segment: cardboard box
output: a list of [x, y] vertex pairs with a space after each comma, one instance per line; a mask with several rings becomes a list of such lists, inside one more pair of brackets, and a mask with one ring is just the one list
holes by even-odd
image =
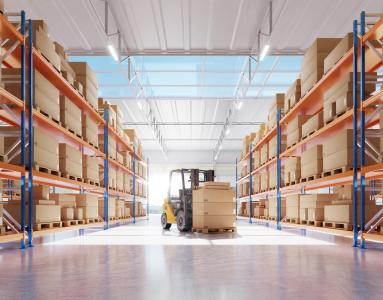
[[[270, 217], [277, 217], [277, 207], [271, 207], [268, 209], [268, 213]], [[286, 215], [286, 207], [281, 207], [281, 219], [285, 217]]]
[[[49, 196], [50, 191], [50, 187], [48, 186], [38, 185], [34, 185], [33, 188], [33, 200], [52, 200]], [[26, 203], [28, 203], [29, 198], [29, 194], [27, 190], [26, 191], [25, 195]], [[26, 187], [28, 187], [28, 185], [26, 182]], [[3, 188], [1, 186], [1, 192]], [[14, 185], [15, 187], [15, 182]], [[37, 203], [32, 203], [35, 204]]]
[[323, 172], [323, 161], [322, 159], [318, 160], [315, 160], [307, 164], [301, 166], [301, 178], [305, 178], [310, 176], [319, 175]]
[[349, 130], [345, 130], [324, 141], [323, 144], [323, 157], [324, 157], [337, 152], [345, 148], [352, 148], [353, 146], [353, 131], [354, 130], [350, 129]]
[[303, 97], [320, 79], [323, 76], [324, 70], [323, 68], [319, 68], [315, 70], [314, 70], [308, 78], [302, 83], [301, 88], [301, 93]]
[[224, 203], [229, 202], [233, 202], [237, 201], [235, 199], [236, 195], [235, 194], [235, 190], [217, 190], [204, 189], [200, 190], [193, 190], [193, 203], [206, 202], [220, 202]]
[[[35, 200], [34, 199], [33, 204], [38, 205], [55, 205], [55, 201], [49, 200]], [[20, 199], [20, 203], [21, 205], [21, 201]]]
[[193, 206], [193, 216], [201, 216], [206, 215], [221, 216], [221, 215], [225, 216], [236, 215], [236, 205], [233, 201], [229, 203], [194, 203]]
[[193, 216], [193, 227], [197, 228], [210, 229], [216, 229], [235, 228], [236, 226], [236, 216], [234, 215], [231, 215], [227, 216]]
[[61, 208], [61, 220], [64, 221], [74, 220], [74, 208]]
[[[276, 136], [270, 140], [268, 144], [269, 145], [268, 154], [269, 159], [276, 157], [277, 153], [277, 136]], [[282, 154], [285, 150], [286, 152], [287, 144], [287, 136], [285, 135], [281, 135], [281, 152]]]
[[301, 208], [324, 208], [324, 206], [333, 204], [332, 203], [332, 201], [303, 201], [305, 202], [301, 202], [300, 205]]
[[286, 215], [288, 218], [295, 219], [299, 219], [300, 213], [300, 207], [298, 206], [287, 206], [286, 209]]
[[303, 202], [324, 201], [333, 201], [337, 200], [338, 196], [338, 194], [325, 194], [321, 193], [323, 194], [302, 194], [300, 197], [300, 205], [301, 207]]
[[[351, 32], [346, 34], [346, 35], [337, 45], [326, 57], [324, 60], [324, 67], [325, 73], [329, 70], [353, 47], [353, 33]], [[358, 40], [358, 45], [359, 43], [360, 45], [359, 39]]]
[[299, 215], [299, 219], [302, 220], [308, 220], [308, 208], [300, 208], [299, 211], [300, 212]]
[[317, 145], [301, 153], [301, 164], [302, 166], [317, 160], [322, 159], [323, 153], [323, 149], [322, 145]]
[[[324, 221], [336, 222], [353, 224], [353, 205], [331, 205], [329, 206], [325, 206], [324, 211]], [[369, 205], [365, 207], [365, 220], [371, 220], [383, 207], [382, 205]], [[358, 225], [360, 225], [360, 214], [358, 214]], [[360, 213], [360, 206], [359, 204], [357, 209]]]
[[74, 208], [74, 219], [77, 220], [81, 220], [85, 219], [83, 217], [83, 208]]
[[76, 199], [76, 207], [98, 207], [98, 197], [97, 195], [89, 194], [68, 194], [70, 195], [74, 195]]
[[82, 164], [84, 169], [85, 167], [89, 169], [94, 170], [98, 172], [99, 167], [97, 159], [87, 155], [83, 154], [82, 155]]
[[269, 210], [270, 209], [266, 208], [264, 210], [264, 216], [268, 217], [269, 215]]
[[286, 195], [286, 205], [287, 207], [291, 206], [292, 207], [299, 207], [300, 205], [300, 194], [293, 194], [291, 195]]
[[[61, 210], [60, 206], [56, 205], [33, 205], [33, 221], [32, 219], [33, 224], [51, 222], [61, 221]], [[3, 208], [19, 223], [21, 223], [21, 205], [10, 205], [4, 203]], [[29, 219], [29, 215], [27, 212], [25, 215], [25, 221], [27, 225]], [[28, 205], [26, 205], [25, 211], [28, 212]]]
[[70, 65], [76, 74], [76, 77], [78, 77], [82, 75], [85, 76], [87, 76], [92, 83], [93, 83], [94, 87], [98, 88], [98, 79], [97, 77], [90, 67], [86, 62], [69, 62]]
[[[350, 166], [349, 167], [353, 166], [353, 148], [344, 148], [344, 149], [326, 156], [323, 159], [323, 172], [327, 172], [334, 169], [339, 168], [346, 166]], [[365, 158], [365, 165], [367, 166], [372, 165], [376, 163], [370, 156], [366, 155]], [[358, 161], [358, 166], [360, 166], [360, 161]]]
[[277, 93], [269, 103], [269, 112], [274, 111], [274, 107], [276, 106], [281, 107], [283, 108], [284, 102], [284, 98], [285, 94]]
[[301, 173], [302, 175], [301, 170], [301, 168], [294, 170], [289, 172], [288, 174], [290, 182], [296, 181], [301, 179], [302, 178]]
[[[324, 60], [328, 54], [329, 53], [315, 53], [313, 56], [301, 70], [301, 80], [303, 85], [306, 81], [315, 70], [322, 69], [324, 69]], [[321, 71], [321, 75], [319, 76], [323, 76], [324, 71]]]
[[82, 128], [84, 132], [86, 128], [87, 129], [88, 129], [93, 133], [97, 135], [98, 135], [98, 127], [97, 123], [92, 120], [91, 118], [86, 115], [82, 115]]
[[264, 216], [264, 209], [266, 208], [256, 207], [254, 209], [254, 214], [253, 216], [255, 217]]
[[336, 102], [334, 102], [327, 105], [325, 106], [323, 112], [323, 122], [326, 122], [336, 115]]
[[49, 195], [49, 199], [54, 200], [55, 204], [55, 205], [59, 205], [62, 208], [75, 208], [76, 206], [76, 199], [74, 195], [66, 194], [52, 193], [50, 194]]
[[317, 53], [330, 53], [339, 43], [343, 39], [337, 38], [317, 38], [316, 40], [311, 46], [304, 56], [301, 61], [301, 69], [303, 69], [312, 59]]
[[82, 136], [82, 130], [81, 121], [76, 120], [74, 117], [67, 112], [61, 110], [60, 113], [60, 121], [62, 124], [62, 126], [72, 131], [77, 135]]
[[136, 218], [139, 214], [138, 207], [138, 201], [136, 201], [135, 204], [134, 208], [133, 206], [133, 202], [125, 202], [125, 209], [127, 209], [128, 207], [131, 216], [134, 216], [135, 214]]
[[287, 126], [287, 135], [291, 134], [297, 130], [297, 129], [302, 128], [303, 124], [307, 122], [312, 116], [310, 115], [299, 115], [293, 119]]
[[78, 164], [82, 164], [82, 152], [72, 147], [65, 143], [60, 143], [59, 146], [59, 158], [62, 159], [66, 159]]
[[291, 147], [292, 145], [297, 143], [301, 140], [302, 136], [302, 130], [301, 128], [297, 128], [294, 132], [290, 133], [287, 137], [287, 147]]
[[[270, 198], [268, 202], [269, 202], [269, 208], [276, 207], [277, 207], [277, 197], [274, 197]], [[286, 199], [285, 197], [281, 197], [281, 207], [286, 207]]]
[[307, 136], [311, 133], [316, 132], [314, 131], [318, 130], [324, 126], [323, 119], [323, 111], [322, 111], [317, 114], [313, 116], [302, 125], [302, 137], [306, 137]]
[[64, 174], [71, 175], [77, 177], [82, 178], [83, 172], [82, 174], [83, 167], [82, 169], [82, 164], [76, 163], [71, 160], [64, 158], [60, 158], [59, 161], [59, 168], [60, 172], [64, 175]]
[[311, 221], [323, 221], [324, 219], [324, 208], [308, 208], [308, 220]]
[[64, 111], [68, 113], [76, 120], [80, 122], [81, 122], [81, 109], [76, 106], [71, 100], [64, 95], [60, 95], [59, 99], [60, 105], [60, 111]]

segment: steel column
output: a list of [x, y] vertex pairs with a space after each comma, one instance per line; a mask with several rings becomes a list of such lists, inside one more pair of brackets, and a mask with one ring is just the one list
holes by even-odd
[[277, 230], [281, 230], [281, 224], [280, 226], [281, 216], [281, 195], [280, 191], [281, 183], [281, 162], [280, 158], [281, 150], [281, 129], [280, 125], [281, 113], [281, 109], [279, 108], [277, 112]]
[[238, 210], [237, 206], [238, 202], [237, 203], [238, 199], [238, 195], [237, 178], [238, 169], [237, 162], [238, 164], [238, 160], [236, 157], [236, 170], [235, 174], [236, 173], [235, 177], [236, 187], [236, 196], [235, 194], [236, 202], [236, 217], [238, 216], [238, 212], [237, 208]]
[[[21, 176], [21, 229], [20, 233], [22, 233], [21, 245], [20, 249], [25, 249], [25, 231], [26, 227], [25, 220], [25, 210], [26, 206], [25, 195], [25, 129], [26, 131], [25, 124], [25, 62], [25, 47], [24, 42], [21, 45], [21, 99], [19, 99], [23, 101], [23, 108], [21, 111], [21, 165], [23, 169]], [[21, 10], [21, 34], [25, 37], [25, 12]]]
[[251, 153], [252, 146], [252, 142], [250, 142], [249, 150], [250, 155], [249, 159], [250, 169], [249, 181], [250, 179], [249, 186], [249, 201], [250, 201], [249, 205], [250, 209], [249, 216], [249, 223], [252, 223], [252, 197], [251, 199], [252, 191], [252, 174], [251, 176], [252, 168], [252, 151]]
[[134, 224], [136, 220], [135, 219], [135, 200], [136, 202], [135, 185], [136, 176], [135, 167], [136, 157], [135, 146], [135, 142], [133, 141], [133, 173], [134, 173], [133, 178], [133, 222]]
[[[361, 166], [361, 199], [360, 203], [361, 213], [360, 222], [361, 222], [360, 226], [361, 236], [361, 246], [360, 244], [361, 249], [365, 249], [365, 240], [363, 234], [365, 230], [365, 177], [363, 169], [365, 165], [365, 112], [362, 104], [365, 99], [364, 95], [365, 93], [365, 46], [361, 44], [361, 56], [360, 60], [361, 64], [360, 69], [360, 96], [361, 118], [360, 122], [361, 122]], [[363, 10], [361, 13], [361, 36], [365, 35], [365, 13]]]
[[33, 168], [33, 116], [32, 112], [33, 106], [33, 85], [34, 87], [33, 78], [33, 44], [32, 46], [33, 38], [33, 21], [29, 18], [29, 25], [28, 32], [29, 30], [28, 55], [28, 66], [29, 64], [28, 72], [29, 76], [28, 91], [28, 128], [29, 132], [28, 139], [28, 201], [29, 199], [28, 208], [28, 246], [33, 248], [33, 176], [32, 172]]
[[108, 223], [109, 219], [108, 214], [108, 199], [109, 195], [108, 193], [109, 189], [108, 174], [108, 156], [109, 158], [108, 149], [108, 117], [108, 111], [105, 107], [104, 109], [104, 113], [105, 123], [106, 121], [104, 128], [104, 151], [106, 156], [104, 162], [104, 185], [106, 190], [104, 196], [104, 219], [105, 223], [104, 226], [104, 230], [107, 230], [109, 225]]
[[358, 35], [357, 28], [357, 20], [353, 20], [353, 47], [354, 51], [353, 56], [353, 106], [354, 110], [353, 121], [353, 166], [354, 170], [353, 179], [353, 236], [353, 247], [357, 247], [358, 242], [357, 219], [357, 190], [358, 186], [357, 159], [358, 144], [357, 135], [357, 115], [358, 113], [357, 104], [357, 55], [358, 49], [357, 44], [358, 38], [357, 33]]
[[147, 219], [149, 219], [149, 158], [147, 158], [147, 179], [146, 177], [147, 183], [147, 198], [146, 196], [147, 200]]

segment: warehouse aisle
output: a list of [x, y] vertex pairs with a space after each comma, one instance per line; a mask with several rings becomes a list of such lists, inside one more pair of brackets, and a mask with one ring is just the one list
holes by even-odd
[[159, 215], [151, 215], [150, 221], [140, 220], [135, 224], [130, 224], [113, 228], [107, 231], [86, 230], [84, 236], [74, 236], [63, 239], [52, 237], [34, 248], [23, 251], [11, 248], [0, 249], [0, 281], [1, 299], [163, 299], [176, 296], [185, 299], [280, 299], [296, 299], [300, 298], [325, 299], [332, 297], [339, 299], [357, 299], [380, 298], [383, 291], [381, 278], [383, 246], [363, 251], [349, 247], [352, 239], [308, 231], [305, 236], [303, 231], [296, 229], [285, 229], [281, 231], [265, 227], [264, 223], [254, 223], [250, 225], [247, 220], [238, 220], [238, 233], [205, 235], [188, 233], [180, 234], [175, 227], [168, 231], [161, 230]]

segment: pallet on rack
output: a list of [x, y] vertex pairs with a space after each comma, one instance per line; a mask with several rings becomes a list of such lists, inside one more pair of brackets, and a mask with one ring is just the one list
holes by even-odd
[[322, 177], [321, 176], [320, 174], [316, 174], [318, 175], [313, 175], [303, 178], [300, 179], [300, 183], [311, 181]]
[[68, 227], [77, 225], [81, 224], [85, 224], [85, 220], [68, 220], [66, 221], [62, 221], [63, 223], [63, 227]]
[[270, 158], [269, 159], [268, 161], [270, 161], [277, 157], [276, 155]]
[[301, 141], [314, 134], [320, 129], [322, 128], [317, 128], [319, 129], [316, 129], [307, 134], [308, 135], [302, 136]]
[[62, 221], [58, 221], [56, 222], [45, 222], [33, 224], [33, 230], [38, 231], [40, 231], [46, 229], [51, 229], [55, 227], [62, 227]]
[[262, 219], [267, 220], [268, 218], [268, 216], [260, 216], [259, 219]]
[[70, 132], [75, 135], [81, 139], [83, 139], [82, 135], [77, 133], [73, 130], [71, 129], [67, 126], [64, 127], [65, 126], [63, 126], [66, 130]]
[[61, 122], [58, 120], [54, 118], [50, 115], [42, 110], [41, 109], [40, 107], [36, 106], [34, 106], [34, 110], [35, 109], [40, 113], [54, 122], [61, 126]]
[[131, 218], [130, 214], [129, 216], [126, 216], [123, 218], [127, 219]]
[[291, 223], [300, 224], [300, 219], [294, 218], [287, 218], [286, 217], [285, 222]]
[[317, 83], [314, 84], [309, 88], [305, 94], [301, 95], [301, 99], [300, 97], [301, 101], [306, 95], [307, 94], [312, 90], [310, 89], [314, 89], [313, 88], [316, 84]]
[[353, 224], [347, 223], [337, 222], [323, 221], [322, 223], [323, 227], [328, 228], [336, 229], [340, 229], [348, 231], [351, 231], [353, 227]]
[[296, 141], [290, 145], [286, 148], [287, 150], [291, 148], [296, 145], [296, 144], [300, 142], [298, 139], [297, 141]]
[[342, 110], [337, 113], [336, 114], [336, 118], [338, 118], [345, 114], [346, 113], [354, 107], [348, 107]]
[[293, 181], [286, 183], [286, 186], [290, 186], [300, 183], [300, 180], [296, 180], [294, 181]]
[[74, 176], [76, 175], [66, 174], [62, 173], [61, 176], [62, 177], [68, 179], [73, 180], [84, 183], [84, 179], [80, 177]]
[[41, 165], [34, 164], [33, 167], [34, 170], [36, 171], [45, 173], [61, 177], [61, 172], [57, 170], [44, 167], [40, 166]]
[[95, 219], [89, 218], [91, 219], [85, 219], [85, 223], [87, 224], [92, 223], [97, 223], [101, 221], [97, 218], [93, 218]]
[[101, 183], [90, 180], [84, 179], [84, 182], [87, 184], [95, 185], [96, 186], [100, 186], [100, 184]]
[[322, 173], [322, 178], [324, 177], [331, 176], [337, 174], [343, 173], [354, 169], [353, 168], [352, 166], [344, 166], [342, 167], [336, 168], [332, 170], [325, 172]]
[[192, 228], [192, 232], [207, 234], [210, 233], [232, 233], [237, 232], [237, 228], [236, 227], [232, 227], [230, 228], [213, 229], [199, 228]]
[[300, 224], [309, 226], [322, 227], [323, 223], [323, 221], [316, 221], [306, 220], [302, 220], [301, 219]]
[[88, 143], [90, 145], [97, 149], [99, 149], [99, 148], [96, 144], [91, 142], [90, 140], [86, 138], [86, 139], [83, 140]]
[[108, 217], [109, 221], [113, 220], [117, 220], [119, 218], [117, 217], [109, 217], [109, 219]]

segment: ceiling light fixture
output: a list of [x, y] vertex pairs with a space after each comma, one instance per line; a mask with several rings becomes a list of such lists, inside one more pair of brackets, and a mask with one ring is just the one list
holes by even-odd
[[142, 108], [141, 103], [137, 101], [137, 104], [140, 110], [142, 110]]
[[264, 61], [263, 60], [267, 53], [269, 49], [269, 45], [267, 44], [266, 44], [261, 55], [260, 60], [260, 61]]
[[229, 128], [226, 132], [226, 134], [229, 134], [230, 132]]
[[219, 149], [222, 149], [222, 146], [220, 146]]
[[112, 45], [108, 45], [109, 51], [110, 51], [112, 55], [116, 62], [117, 60], [118, 62], [118, 58], [116, 53]]
[[240, 110], [242, 106], [243, 102], [241, 101], [238, 105], [238, 110]]

